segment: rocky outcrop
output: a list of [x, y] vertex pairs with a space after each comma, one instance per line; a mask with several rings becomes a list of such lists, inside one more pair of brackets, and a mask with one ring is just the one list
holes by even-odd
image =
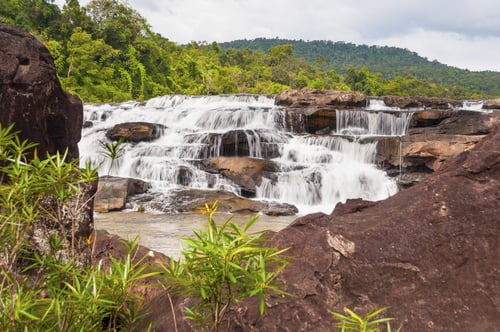
[[[413, 127], [409, 131], [409, 136], [400, 137], [387, 137], [379, 140], [377, 147], [377, 163], [390, 174], [398, 176], [400, 185], [405, 188], [421, 181], [431, 173], [438, 170], [443, 162], [473, 147], [500, 122], [500, 110], [491, 113], [467, 111], [425, 111], [423, 117], [420, 112], [414, 115]], [[429, 122], [432, 117], [432, 123]]]
[[336, 125], [336, 110], [340, 108], [343, 109], [362, 108], [366, 106], [367, 102], [367, 96], [361, 93], [349, 91], [339, 91], [311, 89], [308, 88], [299, 90], [287, 90], [277, 95], [275, 101], [276, 105], [285, 107], [287, 112], [284, 122], [288, 130], [295, 132], [305, 131], [313, 134], [326, 129], [334, 130]]
[[205, 204], [212, 205], [217, 202], [218, 212], [225, 212], [242, 214], [253, 213], [262, 213], [272, 216], [292, 216], [298, 213], [298, 209], [291, 204], [259, 201], [246, 198], [224, 190], [188, 189], [170, 190], [168, 197], [160, 194], [151, 194], [137, 195], [130, 198], [129, 202], [131, 206], [141, 206], [146, 210], [153, 210], [158, 212], [171, 213], [197, 212], [204, 211]]
[[106, 212], [124, 209], [129, 196], [144, 193], [149, 187], [149, 185], [143, 181], [138, 179], [114, 177], [110, 176], [104, 176], [99, 178], [99, 183], [94, 201], [94, 212]]
[[[399, 184], [403, 187], [408, 187], [425, 179], [428, 175], [437, 170], [444, 161], [461, 153], [473, 147], [500, 122], [500, 103], [498, 99], [486, 100], [479, 111], [465, 110], [464, 101], [444, 98], [426, 97], [402, 97], [398, 96], [368, 97], [359, 93], [339, 91], [325, 91], [310, 89], [284, 91], [276, 97], [276, 104], [284, 107], [286, 111], [286, 125], [316, 135], [330, 134], [336, 130], [337, 110], [359, 110], [364, 109], [368, 112], [391, 112], [396, 113], [400, 111], [413, 112], [408, 136], [398, 137], [387, 137], [371, 138], [378, 141], [376, 163], [393, 176], [397, 176]], [[387, 109], [378, 110], [369, 108], [372, 100], [381, 100]]]
[[163, 125], [151, 123], [143, 122], [128, 122], [115, 125], [113, 128], [109, 129], [106, 133], [106, 137], [111, 140], [116, 141], [121, 139], [126, 142], [132, 142], [151, 141], [160, 137], [164, 129]]
[[[362, 314], [374, 307], [389, 306], [388, 316], [397, 318], [392, 327], [402, 325], [404, 331], [495, 331], [500, 323], [500, 261], [500, 221], [498, 217], [498, 204], [500, 188], [500, 125], [473, 148], [447, 161], [423, 182], [380, 202], [349, 201], [345, 204], [339, 204], [331, 215], [319, 213], [301, 217], [288, 227], [269, 237], [269, 245], [290, 249], [287, 253], [292, 263], [281, 274], [286, 290], [294, 296], [269, 298], [266, 302], [267, 314], [259, 316], [257, 301], [252, 299], [233, 305], [229, 312], [230, 318], [224, 325], [231, 331], [333, 331], [335, 322], [329, 311], [343, 312], [344, 306]], [[157, 331], [173, 331], [173, 318], [166, 294], [161, 294], [150, 302], [151, 314], [147, 319]], [[178, 331], [195, 331], [182, 317], [183, 299], [173, 298]]]
[[262, 177], [272, 178], [273, 177], [272, 173], [279, 171], [278, 165], [274, 162], [270, 160], [250, 158], [248, 157], [218, 157], [220, 158], [215, 158], [203, 160], [200, 168], [203, 170], [211, 173], [220, 174], [229, 179], [242, 188], [242, 195], [246, 197], [255, 197], [256, 189], [262, 182]]
[[294, 90], [287, 90], [277, 95], [275, 101], [276, 105], [281, 106], [285, 106], [288, 108], [294, 108], [301, 109], [304, 114], [309, 115], [321, 109], [328, 110], [355, 108], [361, 108], [366, 106], [367, 102], [367, 96], [362, 93], [349, 91], [320, 90], [316, 89], [304, 88], [306, 89]]
[[63, 153], [67, 150], [69, 159], [79, 158], [78, 143], [81, 137], [81, 132], [83, 117], [83, 106], [79, 98], [63, 91], [56, 75], [56, 71], [52, 57], [46, 47], [34, 37], [23, 31], [8, 25], [0, 23], [0, 123], [3, 127], [14, 123], [14, 129], [20, 132], [20, 138], [39, 144], [36, 148], [39, 156], [44, 156], [48, 153], [53, 155], [57, 152]]

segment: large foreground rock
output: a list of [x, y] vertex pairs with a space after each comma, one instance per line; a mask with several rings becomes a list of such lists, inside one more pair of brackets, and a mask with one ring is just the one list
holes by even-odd
[[81, 132], [83, 117], [83, 105], [79, 98], [63, 91], [56, 75], [56, 71], [52, 57], [46, 47], [34, 37], [23, 31], [8, 25], [0, 23], [0, 123], [3, 127], [13, 123], [15, 131], [20, 131], [20, 137], [38, 144], [37, 149], [38, 155], [44, 157], [46, 153], [53, 154], [58, 151], [64, 153], [67, 148], [69, 159], [79, 158], [78, 143], [81, 137]]
[[[68, 152], [67, 159], [74, 159], [79, 157], [78, 145], [81, 135], [83, 112], [83, 105], [79, 98], [63, 91], [57, 77], [54, 62], [47, 48], [36, 38], [21, 30], [6, 24], [0, 23], [0, 125], [4, 127], [14, 125], [14, 131], [18, 131], [20, 139], [35, 143], [38, 157], [43, 158], [48, 154]], [[29, 242], [26, 255], [37, 254], [41, 256], [53, 255], [64, 262], [74, 258], [77, 263], [84, 265], [90, 262], [90, 255], [87, 240], [94, 230], [92, 205], [97, 186], [96, 182], [78, 184], [82, 192], [62, 205], [49, 197], [43, 197], [38, 208], [43, 211], [57, 211], [48, 216], [40, 217], [28, 230], [26, 236]], [[54, 248], [53, 239], [59, 239], [58, 246]]]
[[[350, 201], [337, 207], [332, 215], [314, 214], [297, 219], [292, 225], [270, 237], [270, 244], [283, 248], [288, 247], [291, 263], [281, 275], [287, 289], [294, 296], [272, 298], [267, 301], [268, 313], [264, 316], [260, 316], [254, 299], [232, 306], [229, 321], [223, 325], [230, 331], [333, 331], [335, 321], [328, 311], [333, 310], [341, 312], [345, 306], [362, 314], [374, 307], [389, 306], [388, 316], [397, 318], [395, 325], [403, 324], [404, 331], [497, 331], [500, 324], [500, 222], [499, 214], [500, 190], [500, 125], [473, 148], [446, 162], [423, 182], [380, 202]], [[173, 322], [168, 298], [163, 294], [152, 300], [150, 307], [152, 311], [148, 319], [157, 331], [173, 331]], [[182, 317], [183, 299], [175, 299], [178, 331], [195, 331]]]

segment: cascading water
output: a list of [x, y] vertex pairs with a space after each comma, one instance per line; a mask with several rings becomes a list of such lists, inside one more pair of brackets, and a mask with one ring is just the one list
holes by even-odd
[[[405, 135], [411, 114], [407, 112], [386, 112], [382, 110], [356, 111], [337, 111], [337, 130], [328, 135], [317, 136], [290, 132], [284, 123], [285, 111], [275, 106], [273, 97], [260, 95], [230, 95], [226, 96], [166, 96], [155, 98], [143, 103], [130, 102], [117, 104], [85, 105], [85, 120], [94, 122], [92, 126], [84, 129], [80, 149], [82, 163], [89, 161], [100, 165], [101, 174], [110, 168], [109, 160], [104, 159], [99, 147], [99, 141], [106, 141], [105, 132], [116, 124], [127, 122], [147, 122], [161, 124], [164, 128], [159, 138], [151, 142], [123, 143], [125, 155], [109, 170], [111, 175], [139, 178], [152, 184], [151, 191], [168, 194], [182, 188], [221, 189], [240, 194], [240, 188], [227, 178], [200, 170], [197, 166], [200, 160], [225, 155], [247, 155], [251, 157], [273, 159], [281, 169], [271, 178], [264, 178], [258, 187], [255, 199], [290, 203], [296, 205], [301, 214], [316, 211], [331, 212], [336, 203], [352, 198], [375, 200], [383, 199], [397, 192], [397, 183], [374, 165], [376, 150], [376, 140], [364, 139], [368, 136], [391, 135]], [[242, 150], [241, 140], [245, 142], [246, 150]]]

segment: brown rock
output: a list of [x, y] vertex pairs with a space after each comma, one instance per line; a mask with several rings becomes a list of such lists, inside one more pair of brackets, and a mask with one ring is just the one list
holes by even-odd
[[[385, 138], [380, 140], [377, 147], [377, 163], [388, 169], [392, 167], [398, 168], [402, 166], [405, 173], [411, 170], [424, 171], [422, 170], [434, 171], [438, 170], [441, 164], [445, 161], [461, 153], [470, 149], [484, 137], [484, 135], [423, 134], [419, 134], [401, 138], [402, 145], [400, 148], [400, 139], [396, 137]], [[399, 156], [402, 152], [402, 158]]]
[[118, 141], [120, 139], [124, 140], [122, 141], [130, 142], [151, 141], [160, 137], [164, 128], [163, 125], [144, 122], [130, 122], [126, 123], [117, 124], [106, 132], [106, 137], [114, 141]]
[[45, 46], [34, 37], [19, 29], [0, 22], [0, 124], [4, 127], [14, 123], [14, 129], [20, 132], [20, 139], [38, 143], [37, 149], [39, 157], [47, 154], [54, 154], [58, 151], [63, 154], [68, 148], [68, 158], [73, 159], [79, 157], [78, 144], [81, 137], [81, 132], [83, 117], [83, 106], [79, 98], [63, 91], [56, 75], [56, 70], [51, 55]]
[[462, 101], [453, 99], [445, 98], [432, 97], [418, 96], [413, 97], [397, 96], [384, 96], [382, 98], [387, 106], [393, 107], [408, 108], [421, 108], [437, 110], [447, 110], [453, 107], [461, 105]]
[[178, 212], [198, 212], [202, 211], [205, 204], [212, 205], [217, 202], [219, 212], [244, 213], [258, 213], [265, 209], [266, 205], [261, 202], [252, 200], [238, 196], [235, 194], [227, 191], [219, 190], [185, 189], [187, 190], [181, 190], [174, 193], [175, 196], [172, 203], [176, 208]]
[[494, 111], [490, 113], [467, 111], [441, 111], [432, 111], [418, 112], [414, 114], [413, 123], [413, 127], [410, 131], [410, 135], [426, 133], [429, 134], [446, 134], [469, 135], [482, 135], [490, 133], [491, 131], [500, 120], [500, 111]]
[[94, 211], [99, 212], [106, 212], [120, 210], [124, 209], [129, 196], [143, 193], [150, 187], [144, 181], [136, 179], [107, 176], [100, 177], [97, 192], [94, 199]]
[[360, 92], [346, 91], [323, 90], [315, 89], [306, 88], [298, 90], [287, 90], [277, 95], [275, 101], [276, 105], [281, 106], [286, 106], [289, 108], [302, 108], [306, 114], [310, 114], [320, 108], [338, 109], [366, 107], [366, 96]]
[[349, 91], [344, 91], [322, 90], [305, 88], [298, 90], [287, 90], [277, 95], [275, 102], [277, 106], [285, 106], [287, 111], [285, 122], [287, 129], [296, 132], [306, 131], [310, 133], [315, 133], [319, 131], [333, 130], [336, 126], [336, 109], [348, 109], [365, 107], [367, 100], [365, 95], [361, 93]]
[[[124, 240], [116, 235], [113, 235], [103, 230], [96, 230], [95, 232], [92, 256], [92, 261], [96, 267], [99, 263], [102, 270], [106, 270], [113, 266], [110, 256], [117, 260], [125, 259], [128, 253], [127, 247], [124, 243]], [[162, 271], [161, 265], [168, 266], [170, 259], [163, 254], [149, 249], [143, 246], [139, 245], [136, 252], [133, 252], [131, 256], [131, 262], [138, 269], [146, 266], [144, 273]], [[162, 278], [156, 276], [146, 278], [141, 280], [132, 288], [132, 292], [140, 296], [145, 303], [157, 296], [164, 294], [164, 289], [158, 285]]]
[[483, 109], [500, 109], [500, 98], [496, 98], [498, 99], [491, 99], [486, 101], [483, 106]]
[[201, 165], [204, 170], [209, 171], [213, 173], [220, 174], [230, 179], [239, 186], [241, 187], [244, 192], [242, 194], [247, 197], [254, 197], [256, 192], [256, 187], [261, 184], [263, 175], [270, 172], [277, 172], [279, 169], [275, 162], [270, 160], [250, 158], [248, 157], [220, 157], [204, 160]]

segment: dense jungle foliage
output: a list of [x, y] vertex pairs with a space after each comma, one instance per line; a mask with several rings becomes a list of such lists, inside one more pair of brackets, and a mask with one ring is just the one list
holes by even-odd
[[[500, 95], [499, 73], [470, 73], [469, 77], [457, 69], [445, 66], [446, 70], [438, 70], [440, 65], [419, 60], [418, 55], [407, 56], [408, 51], [390, 48], [381, 48], [387, 52], [378, 57], [377, 48], [327, 42], [311, 42], [271, 40], [274, 44], [265, 44], [270, 40], [259, 39], [263, 44], [254, 49], [253, 43], [225, 44], [223, 49], [217, 42], [192, 42], [186, 45], [179, 45], [152, 31], [146, 19], [122, 0], [92, 0], [85, 6], [80, 6], [78, 0], [68, 0], [61, 9], [50, 0], [1, 0], [0, 5], [0, 21], [20, 27], [32, 33], [45, 43], [53, 55], [58, 75], [65, 89], [78, 95], [86, 102], [103, 102], [148, 99], [155, 96], [167, 94], [213, 94], [254, 93], [273, 94], [287, 89], [309, 87], [313, 88], [361, 91], [369, 95], [421, 95], [458, 98], [482, 98]], [[341, 45], [345, 45], [342, 57], [333, 53], [321, 53], [333, 45], [337, 48]], [[332, 59], [337, 59], [341, 63], [338, 67]], [[365, 56], [368, 50], [374, 56]], [[390, 57], [391, 51], [397, 55]]]
[[[224, 49], [246, 49], [266, 51], [278, 45], [289, 44], [293, 46], [295, 56], [306, 59], [310, 63], [321, 65], [327, 69], [332, 69], [343, 75], [348, 74], [354, 69], [359, 70], [365, 67], [374, 73], [380, 73], [385, 79], [401, 81], [401, 77], [412, 77], [445, 86], [459, 87], [469, 94], [483, 94], [489, 96], [500, 96], [500, 72], [488, 71], [476, 72], [449, 66], [435, 61], [431, 61], [409, 50], [395, 47], [358, 45], [341, 41], [336, 42], [320, 40], [314, 41], [257, 38], [252, 40], [238, 40], [219, 44]], [[405, 92], [403, 84], [401, 93]]]

